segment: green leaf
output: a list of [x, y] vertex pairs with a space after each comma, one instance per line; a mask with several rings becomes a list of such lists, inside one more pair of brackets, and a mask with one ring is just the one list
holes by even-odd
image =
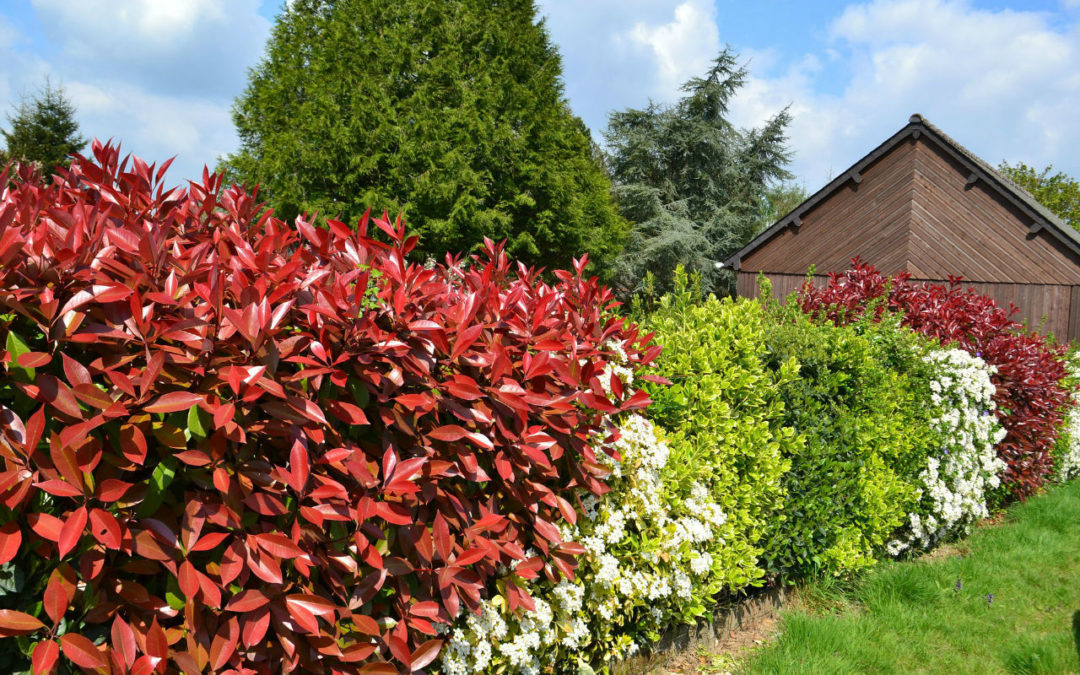
[[583, 661], [579, 660], [578, 663], [578, 669], [577, 671], [578, 675], [595, 675], [594, 669], [588, 664]]
[[14, 377], [19, 380], [25, 382], [33, 382], [36, 378], [36, 370], [33, 368], [25, 368], [18, 365], [18, 358], [22, 355], [32, 351], [15, 332], [9, 330], [6, 342], [6, 350], [11, 354], [11, 361], [8, 365]]
[[202, 411], [200, 407], [196, 405], [189, 409], [187, 415], [187, 428], [191, 435], [202, 440], [208, 436], [207, 422], [202, 419], [207, 414]]
[[173, 457], [167, 457], [156, 466], [151, 476], [150, 485], [145, 498], [136, 511], [139, 518], [152, 516], [162, 504], [167, 489], [175, 477], [179, 461]]

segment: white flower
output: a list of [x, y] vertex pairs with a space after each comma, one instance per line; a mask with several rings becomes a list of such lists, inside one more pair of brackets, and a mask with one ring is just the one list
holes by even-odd
[[922, 483], [922, 508], [926, 509], [924, 518], [918, 513], [909, 514], [909, 528], [904, 538], [889, 542], [885, 550], [895, 557], [915, 545], [927, 549], [953, 532], [965, 532], [973, 522], [988, 515], [985, 501], [987, 492], [1001, 484], [998, 475], [1005, 467], [994, 447], [1005, 435], [994, 414], [994, 386], [990, 377], [995, 371], [981, 359], [959, 349], [934, 350], [925, 359], [936, 367], [937, 377], [930, 384], [936, 417], [931, 420], [931, 426], [944, 440], [938, 454], [930, 456], [919, 477]]

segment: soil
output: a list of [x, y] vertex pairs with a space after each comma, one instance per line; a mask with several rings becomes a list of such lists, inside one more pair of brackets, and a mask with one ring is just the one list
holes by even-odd
[[751, 651], [775, 638], [779, 632], [779, 614], [777, 610], [754, 619], [738, 630], [730, 631], [720, 644], [710, 648], [672, 654], [670, 658], [649, 670], [650, 675], [686, 675], [695, 674], [721, 675], [729, 672], [734, 663]]

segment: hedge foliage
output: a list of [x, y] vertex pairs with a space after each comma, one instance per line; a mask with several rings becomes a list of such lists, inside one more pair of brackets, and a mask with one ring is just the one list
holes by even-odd
[[[10, 669], [21, 668], [15, 648], [46, 672], [62, 657], [79, 668], [167, 672], [387, 672], [424, 670], [444, 644], [433, 626], [475, 609], [497, 587], [512, 611], [533, 606], [523, 580], [572, 578], [582, 545], [563, 539], [558, 526], [578, 519], [580, 494], [605, 492], [597, 445], [617, 435], [609, 416], [646, 406], [647, 394], [622, 385], [606, 369], [616, 352], [629, 373], [656, 357], [631, 326], [611, 313], [611, 292], [581, 275], [585, 259], [549, 285], [532, 270], [514, 267], [500, 247], [488, 242], [483, 256], [428, 269], [407, 259], [416, 242], [400, 224], [364, 217], [356, 230], [336, 221], [319, 230], [301, 218], [292, 227], [261, 211], [252, 196], [208, 174], [185, 190], [162, 187], [163, 168], [120, 159], [116, 148], [94, 144], [94, 160], [78, 159], [50, 185], [26, 174], [5, 189], [0, 207], [0, 344], [3, 471], [0, 475], [0, 561], [22, 572], [13, 592], [0, 595], [0, 628]], [[367, 234], [370, 223], [389, 243]]]
[[929, 423], [929, 369], [921, 357], [929, 350], [925, 341], [891, 321], [840, 326], [814, 322], [793, 304], [773, 310], [778, 320], [766, 337], [762, 355], [767, 366], [778, 371], [790, 361], [798, 363], [798, 377], [786, 379], [780, 387], [785, 413], [784, 422], [806, 440], [788, 458], [792, 468], [782, 477], [785, 496], [782, 517], [773, 519], [763, 560], [770, 572], [790, 578], [820, 573], [841, 574], [872, 565], [896, 530], [906, 521], [920, 494], [914, 478], [936, 440]]
[[1008, 465], [1002, 481], [1013, 497], [1022, 499], [1036, 492], [1053, 474], [1053, 450], [1064, 410], [1070, 401], [1068, 388], [1062, 384], [1065, 378], [1064, 347], [1056, 345], [1037, 334], [1026, 332], [1024, 327], [1010, 318], [1016, 310], [1002, 308], [991, 298], [960, 286], [958, 278], [950, 287], [929, 283], [913, 284], [905, 272], [888, 278], [871, 266], [856, 261], [848, 271], [831, 274], [827, 285], [819, 289], [808, 283], [801, 291], [799, 302], [804, 310], [839, 323], [855, 320], [871, 307], [873, 316], [881, 316], [881, 312], [900, 312], [905, 324], [945, 346], [955, 344], [997, 368], [994, 378], [997, 413], [1008, 435], [998, 446], [1000, 458]]
[[670, 480], [677, 485], [704, 484], [728, 516], [721, 549], [714, 554], [720, 565], [716, 573], [720, 589], [730, 592], [761, 584], [766, 572], [759, 564], [764, 539], [788, 501], [784, 477], [792, 467], [791, 458], [799, 455], [804, 444], [789, 424], [781, 391], [797, 379], [799, 364], [795, 358], [785, 359], [771, 368], [762, 358], [773, 319], [759, 303], [705, 298], [689, 281], [681, 268], [675, 274], [675, 291], [663, 297], [649, 313], [637, 308], [642, 330], [655, 332], [655, 338], [664, 348], [651, 370], [670, 381], [671, 385], [647, 384], [653, 402], [647, 415], [668, 432], [672, 455]]
[[681, 270], [672, 293], [623, 317], [609, 290], [583, 275], [587, 259], [548, 277], [511, 261], [502, 246], [485, 240], [481, 254], [428, 266], [409, 261], [417, 241], [401, 223], [366, 216], [353, 228], [332, 220], [321, 230], [302, 217], [288, 225], [261, 209], [254, 196], [208, 173], [185, 189], [166, 189], [160, 169], [95, 142], [93, 160], [79, 158], [48, 183], [31, 172], [0, 176], [0, 632], [0, 667], [11, 672], [178, 672], [491, 673], [587, 672], [646, 649], [673, 625], [695, 622], [752, 587], [818, 574], [849, 575], [885, 556], [929, 549], [988, 514], [1001, 481], [1018, 496], [1038, 488], [1048, 464], [1062, 480], [1077, 472], [1076, 408], [1051, 455], [1078, 368], [1068, 380], [1060, 349], [1017, 329], [990, 300], [956, 289], [912, 287], [863, 267], [786, 303], [705, 299]]

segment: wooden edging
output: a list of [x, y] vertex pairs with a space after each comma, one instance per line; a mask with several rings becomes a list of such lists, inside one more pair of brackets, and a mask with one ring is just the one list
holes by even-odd
[[774, 613], [785, 605], [791, 596], [791, 588], [779, 586], [761, 590], [739, 600], [719, 606], [710, 620], [693, 625], [677, 625], [665, 631], [658, 642], [650, 646], [648, 651], [610, 665], [612, 675], [639, 675], [662, 664], [669, 658], [698, 648], [712, 649], [724, 644], [732, 631], [738, 631]]

